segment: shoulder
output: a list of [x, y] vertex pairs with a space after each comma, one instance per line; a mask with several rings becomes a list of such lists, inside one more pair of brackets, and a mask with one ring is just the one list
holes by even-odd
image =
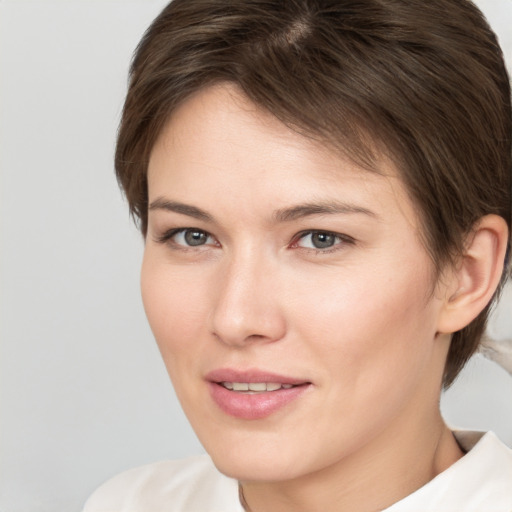
[[205, 455], [178, 460], [162, 461], [126, 471], [116, 476], [98, 488], [87, 501], [83, 512], [169, 512], [242, 512], [238, 497], [238, 485], [236, 481], [223, 475], [217, 470], [209, 457]]
[[462, 458], [417, 491], [389, 508], [385, 512], [409, 512], [421, 510], [423, 512], [493, 512], [512, 512], [512, 450], [505, 445], [491, 432], [485, 434], [477, 432], [461, 431], [455, 431], [454, 434], [461, 447], [467, 452]]
[[[454, 434], [459, 444], [467, 453], [461, 460], [466, 461], [468, 468], [472, 466], [485, 467], [496, 470], [491, 473], [487, 472], [493, 481], [501, 482], [505, 482], [512, 495], [512, 449], [499, 440], [497, 436], [492, 432], [483, 433], [479, 432], [463, 431], [455, 431]], [[453, 467], [463, 470], [467, 469], [464, 463], [461, 463]]]
[[512, 450], [498, 439], [492, 431], [480, 436], [478, 433], [464, 432], [456, 432], [455, 435], [461, 446], [469, 448], [467, 454], [450, 468], [446, 471], [451, 478], [452, 489], [455, 495], [464, 495], [468, 503], [467, 510], [485, 510], [489, 512], [512, 512]]

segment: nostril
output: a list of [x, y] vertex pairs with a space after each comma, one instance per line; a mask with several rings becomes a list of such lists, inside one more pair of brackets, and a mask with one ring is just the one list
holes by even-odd
[[236, 333], [228, 333], [224, 331], [223, 335], [218, 332], [213, 331], [212, 334], [216, 340], [229, 345], [242, 347], [248, 344], [259, 342], [274, 341], [270, 338], [262, 334], [255, 334], [243, 335], [245, 334], [236, 335]]

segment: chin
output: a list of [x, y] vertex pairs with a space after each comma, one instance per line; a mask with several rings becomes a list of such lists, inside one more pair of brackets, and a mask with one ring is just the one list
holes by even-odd
[[286, 457], [277, 449], [266, 446], [261, 440], [255, 439], [248, 442], [240, 443], [229, 440], [225, 441], [219, 440], [208, 443], [203, 443], [207, 452], [210, 456], [218, 470], [225, 475], [238, 480], [249, 481], [268, 481], [281, 480], [289, 478], [289, 473], [286, 462]]
[[[302, 439], [290, 436], [289, 432], [271, 432], [244, 431], [226, 435], [210, 435], [207, 439], [203, 439], [203, 445], [219, 471], [227, 476], [241, 481], [264, 482], [275, 482], [291, 480], [321, 469], [325, 460], [317, 454], [322, 451], [313, 447], [310, 439], [308, 444]], [[327, 458], [331, 459], [331, 452]], [[305, 448], [310, 444], [310, 449]], [[328, 464], [333, 461], [328, 460]]]
[[276, 453], [271, 457], [248, 458], [241, 454], [234, 456], [213, 454], [212, 459], [215, 465], [220, 472], [227, 476], [240, 481], [262, 482], [283, 481], [293, 479], [300, 476], [301, 472], [297, 465], [289, 464], [279, 456], [279, 461]]

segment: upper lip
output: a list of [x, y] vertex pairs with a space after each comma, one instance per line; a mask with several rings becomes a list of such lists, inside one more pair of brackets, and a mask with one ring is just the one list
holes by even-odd
[[223, 382], [250, 383], [275, 383], [297, 385], [309, 383], [307, 379], [296, 378], [296, 377], [282, 375], [275, 373], [257, 369], [239, 370], [227, 368], [219, 368], [221, 369], [216, 369], [206, 374], [205, 379], [209, 381], [218, 383]]

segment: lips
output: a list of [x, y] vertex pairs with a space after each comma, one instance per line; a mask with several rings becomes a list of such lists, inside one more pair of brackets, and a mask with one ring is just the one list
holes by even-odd
[[242, 372], [230, 369], [218, 369], [207, 374], [206, 379], [209, 385], [210, 394], [214, 402], [224, 413], [237, 418], [249, 420], [263, 419], [294, 402], [298, 398], [312, 385], [309, 381], [257, 370], [246, 371]]

